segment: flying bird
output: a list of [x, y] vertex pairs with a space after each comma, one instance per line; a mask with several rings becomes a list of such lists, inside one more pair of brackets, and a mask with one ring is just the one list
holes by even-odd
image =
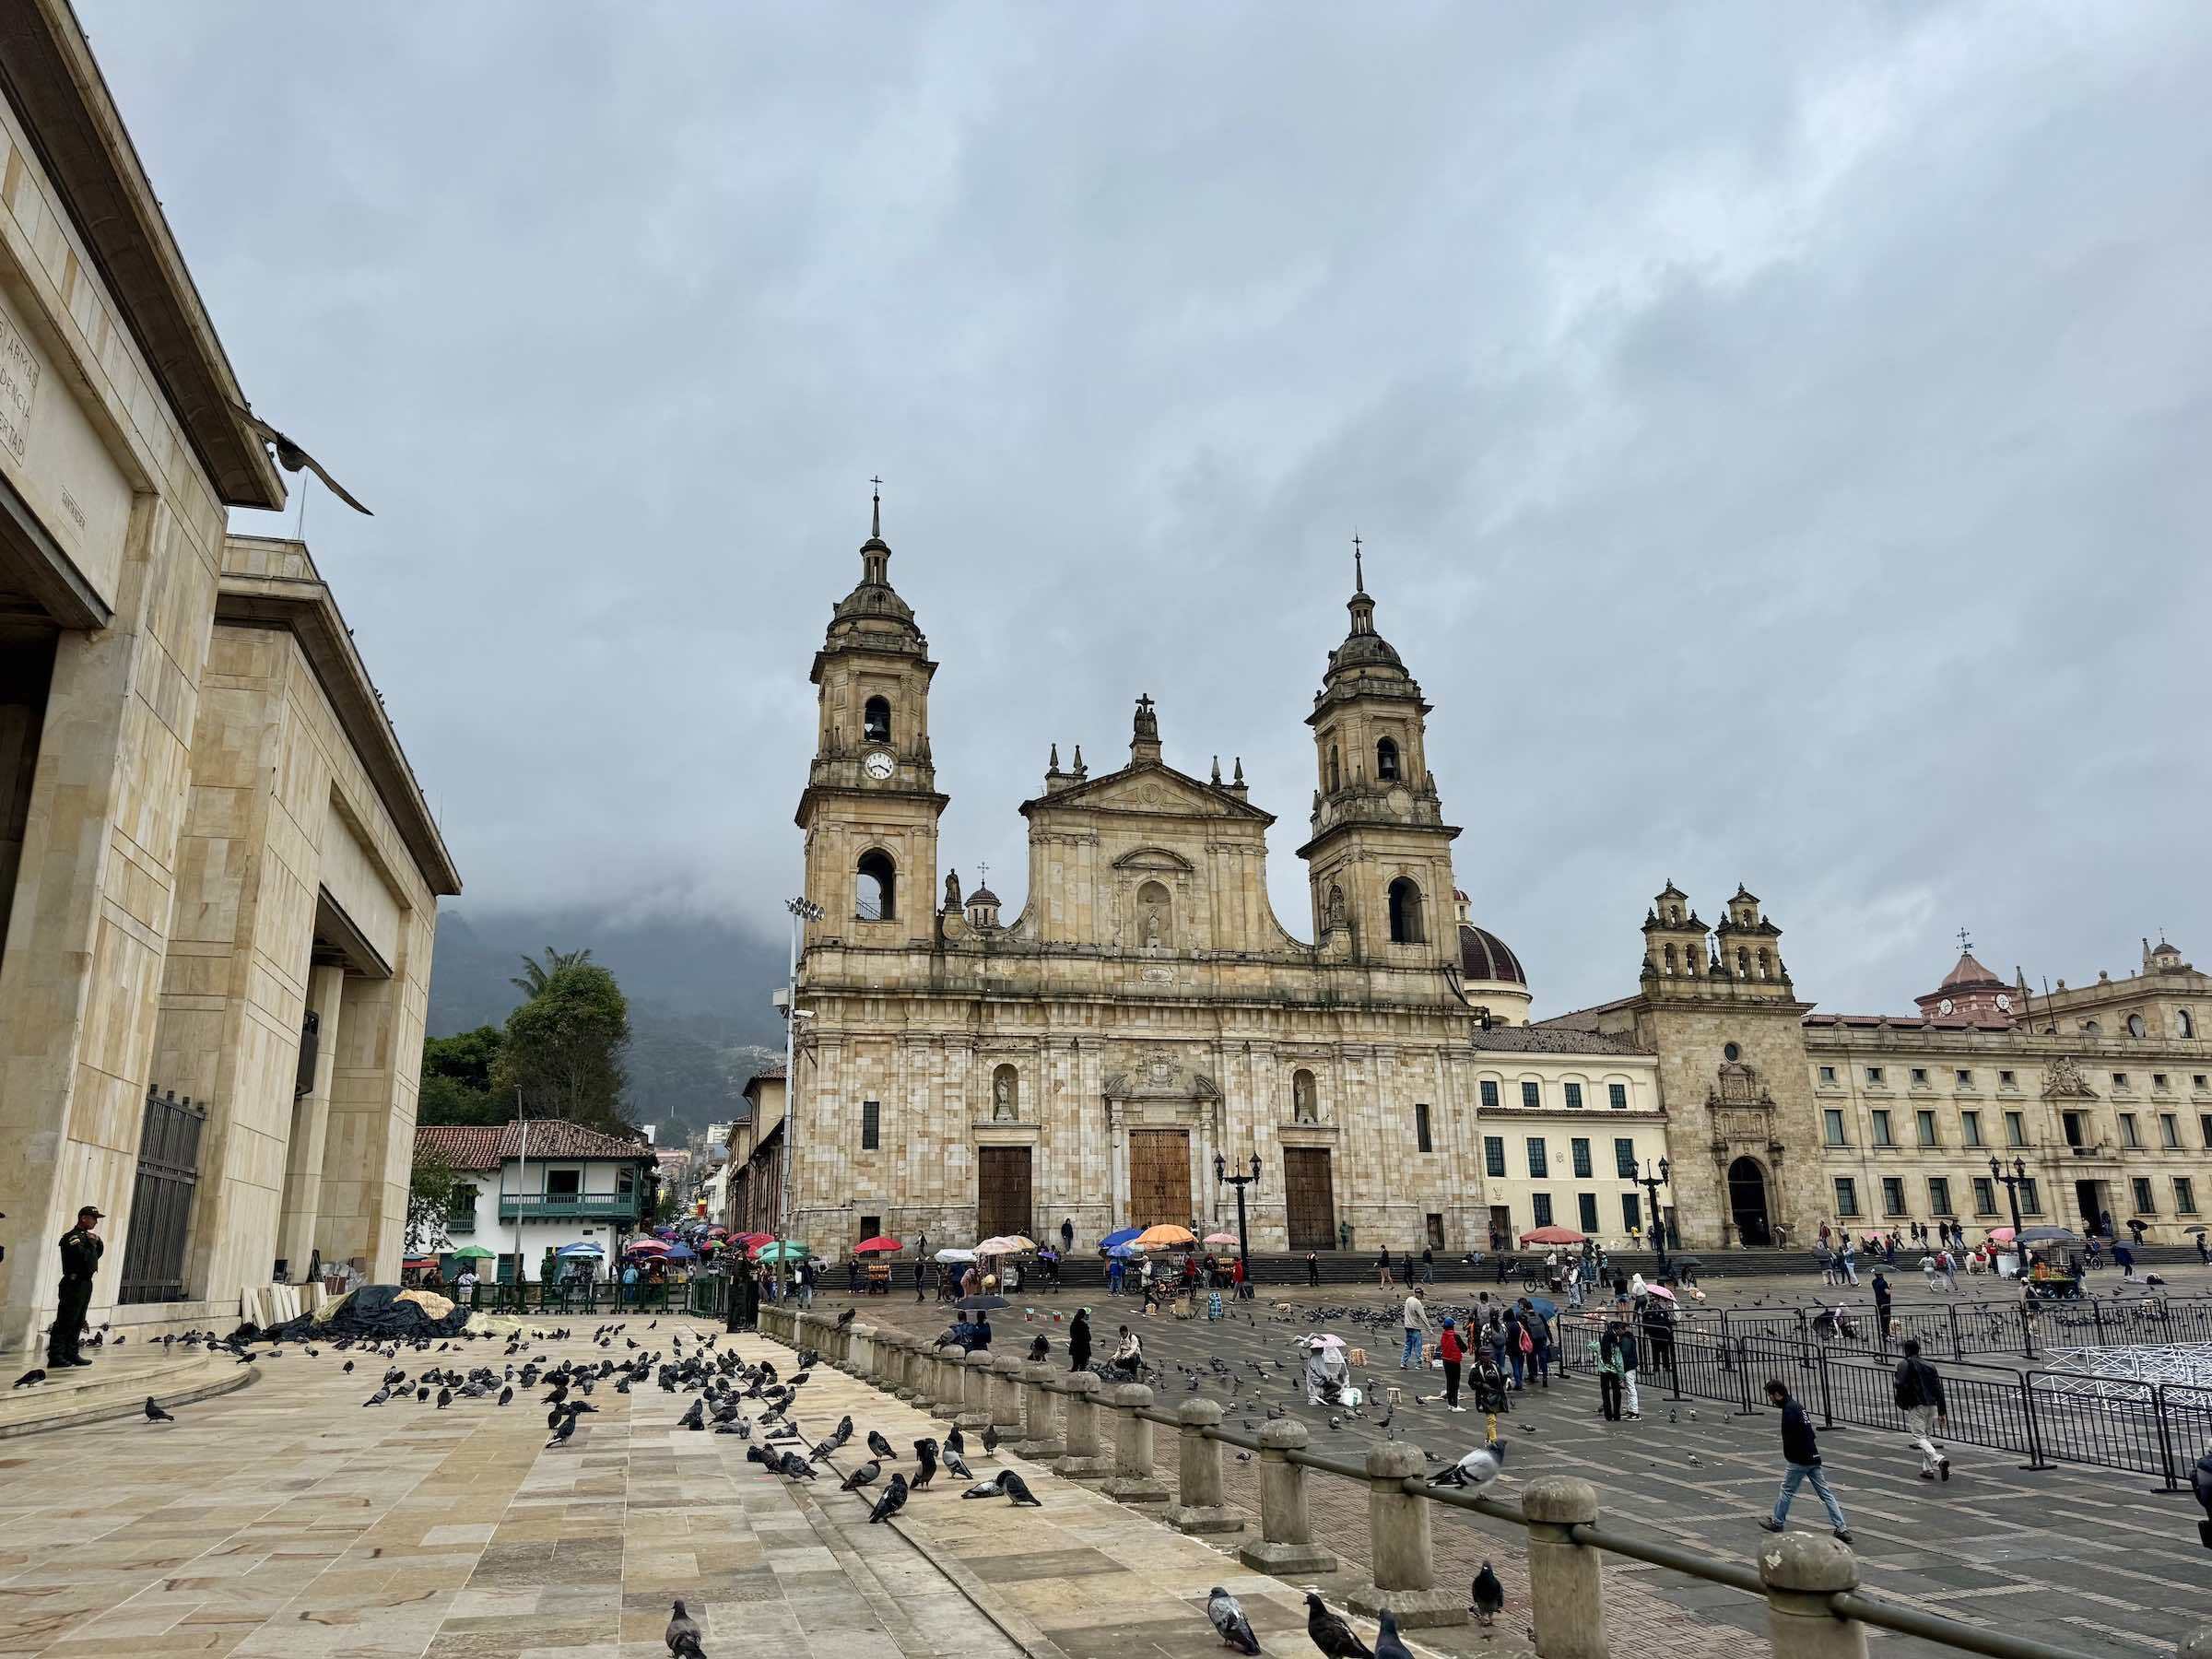
[[232, 406], [239, 417], [259, 438], [273, 447], [276, 462], [286, 471], [297, 474], [304, 468], [312, 471], [345, 503], [364, 515], [373, 516], [370, 510], [335, 480], [323, 465], [285, 434], [255, 416], [245, 406], [233, 403]]
[[1375, 1659], [1375, 1655], [1341, 1618], [1329, 1611], [1320, 1595], [1310, 1591], [1305, 1597], [1309, 1611], [1307, 1625], [1309, 1637], [1325, 1659]]
[[908, 1488], [903, 1475], [894, 1472], [889, 1484], [873, 1508], [869, 1517], [869, 1524], [874, 1524], [888, 1521], [900, 1512], [907, 1500]]
[[1206, 1605], [1207, 1617], [1225, 1646], [1245, 1655], [1258, 1655], [1262, 1650], [1240, 1603], [1222, 1587], [1217, 1585], [1210, 1590]]
[[668, 1652], [677, 1659], [705, 1659], [700, 1627], [688, 1616], [685, 1602], [680, 1598], [674, 1601], [671, 1618], [664, 1634]]
[[171, 1422], [175, 1420], [172, 1415], [160, 1406], [150, 1394], [144, 1404], [144, 1413], [147, 1419], [151, 1422]]
[[1471, 1609], [1482, 1626], [1488, 1627], [1503, 1608], [1505, 1600], [1503, 1588], [1489, 1561], [1485, 1559], [1471, 1586]]

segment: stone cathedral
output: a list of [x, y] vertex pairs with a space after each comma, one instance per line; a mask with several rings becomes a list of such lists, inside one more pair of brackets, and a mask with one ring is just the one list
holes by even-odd
[[986, 886], [966, 894], [940, 865], [937, 823], [947, 802], [932, 760], [928, 695], [937, 668], [913, 612], [892, 586], [878, 507], [855, 587], [837, 605], [810, 676], [818, 691], [818, 747], [795, 817], [805, 839], [805, 892], [824, 912], [804, 935], [792, 1203], [795, 1233], [827, 1251], [877, 1230], [950, 1244], [1015, 1230], [1042, 1240], [1068, 1218], [1085, 1241], [1124, 1223], [1234, 1227], [1235, 1196], [1216, 1173], [1261, 1171], [1247, 1198], [1253, 1248], [1334, 1248], [1347, 1223], [1358, 1240], [1460, 1251], [1486, 1236], [1472, 1032], [1526, 1021], [1529, 994], [1512, 952], [1465, 919], [1450, 861], [1454, 837], [1425, 756], [1428, 705], [1397, 653], [1376, 629], [1375, 603], [1356, 579], [1347, 635], [1327, 657], [1310, 712], [1316, 778], [1306, 840], [1312, 938], [1297, 938], [1272, 912], [1265, 877], [1271, 814], [1251, 800], [1242, 775], [1194, 777], [1164, 761], [1159, 709], [1136, 698], [1126, 761], [1094, 773], [1077, 748], [1065, 768], [1055, 747], [1040, 792], [1019, 807], [1029, 823], [1027, 902], [1010, 918]]

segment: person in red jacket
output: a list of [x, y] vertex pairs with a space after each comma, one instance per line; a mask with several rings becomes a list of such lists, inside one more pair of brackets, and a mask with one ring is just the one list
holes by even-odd
[[1465, 1352], [1453, 1319], [1446, 1316], [1442, 1324], [1438, 1350], [1443, 1368], [1445, 1382], [1445, 1402], [1448, 1411], [1462, 1412], [1466, 1409], [1458, 1403], [1463, 1361]]

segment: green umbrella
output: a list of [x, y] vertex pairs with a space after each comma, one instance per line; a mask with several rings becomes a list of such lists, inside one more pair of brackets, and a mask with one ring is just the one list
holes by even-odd
[[763, 1245], [754, 1253], [753, 1260], [767, 1262], [803, 1260], [810, 1253], [808, 1245], [794, 1241], [782, 1241]]
[[493, 1251], [479, 1245], [471, 1244], [452, 1253], [455, 1258], [490, 1259], [496, 1254]]

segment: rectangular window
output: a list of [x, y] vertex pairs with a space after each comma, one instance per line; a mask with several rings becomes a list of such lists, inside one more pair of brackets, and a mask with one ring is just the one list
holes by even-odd
[[863, 1150], [874, 1150], [879, 1148], [880, 1108], [879, 1101], [865, 1100], [862, 1105], [861, 1146]]
[[1566, 1107], [1571, 1110], [1580, 1110], [1583, 1105], [1583, 1088], [1581, 1084], [1576, 1082], [1567, 1082], [1564, 1086]]
[[1529, 1137], [1525, 1143], [1529, 1176], [1533, 1178], [1544, 1178], [1547, 1176], [1547, 1151], [1545, 1140], [1539, 1137]]
[[1621, 1206], [1624, 1232], [1636, 1233], [1641, 1228], [1641, 1194], [1632, 1193], [1622, 1195]]
[[1634, 1141], [1630, 1138], [1617, 1138], [1614, 1142], [1618, 1175], [1623, 1179], [1633, 1180], [1638, 1173]]
[[1502, 1178], [1507, 1174], [1505, 1142], [1502, 1136], [1486, 1136], [1483, 1143], [1487, 1175], [1495, 1178]]
[[2012, 1089], [2017, 1088], [2016, 1073], [2009, 1069], [2001, 1069], [1999, 1073], [1999, 1087], [2005, 1089]]
[[1522, 1105], [1528, 1109], [1535, 1109], [1541, 1107], [1541, 1094], [1539, 1082], [1525, 1079], [1521, 1085]]
[[1493, 1079], [1482, 1079], [1479, 1086], [1481, 1109], [1488, 1111], [1496, 1111], [1500, 1105], [1500, 1098], [1498, 1083]]
[[2136, 1216], [2151, 1217], [2157, 1214], [2151, 1179], [2144, 1177], [2136, 1177], [2130, 1180]]
[[1587, 1180], [1592, 1178], [1593, 1171], [1590, 1139], [1576, 1136], [1571, 1143], [1573, 1174], [1578, 1179]]
[[1535, 1227], [1545, 1227], [1553, 1224], [1553, 1213], [1551, 1196], [1547, 1194], [1539, 1193], [1532, 1195], [1532, 1217]]
[[1594, 1237], [1599, 1230], [1598, 1202], [1595, 1194], [1585, 1192], [1578, 1195], [1579, 1222], [1581, 1230]]
[[2192, 1081], [2193, 1088], [2199, 1091], [2205, 1090], [2207, 1086], [2207, 1074], [2194, 1074]]
[[1830, 1147], [1841, 1147], [1847, 1145], [1843, 1112], [1840, 1109], [1831, 1109], [1823, 1110], [1826, 1144]]
[[1873, 1130], [1872, 1140], [1875, 1147], [1889, 1147], [1894, 1145], [1889, 1111], [1877, 1109], [1871, 1112]]
[[1430, 1109], [1429, 1103], [1417, 1103], [1415, 1108], [1418, 1151], [1428, 1154], [1433, 1150], [1430, 1123]]
[[2152, 1086], [2154, 1090], [2159, 1092], [2165, 1092], [2169, 1090], [2170, 1085], [2168, 1075], [2164, 1073], [2154, 1073], [2152, 1077]]
[[1973, 1085], [1973, 1073], [1967, 1069], [1956, 1069], [1955, 1074], [1955, 1086], [1961, 1088], [1971, 1088]]
[[863, 1216], [860, 1219], [859, 1235], [863, 1241], [881, 1235], [881, 1216]]
[[2139, 1148], [2141, 1144], [2136, 1113], [2124, 1112], [2117, 1115], [2124, 1147], [2131, 1148]]
[[2196, 1213], [2192, 1178], [2181, 1177], [2172, 1180], [2176, 1213], [2182, 1215], [2193, 1215]]
[[1979, 1111], [1965, 1111], [1960, 1113], [1963, 1145], [1971, 1148], [1983, 1146]]
[[1832, 1065], [1824, 1065], [1818, 1067], [1819, 1082], [1824, 1086], [1834, 1086], [1837, 1081], [1836, 1068]]
[[2172, 1113], [2162, 1113], [2159, 1118], [2161, 1144], [2165, 1148], [2177, 1149], [2182, 1146], [2179, 1134], [2179, 1123], [2177, 1115]]
[[1883, 1084], [1883, 1068], [1877, 1066], [1867, 1066], [1865, 1070], [1865, 1080], [1868, 1085], [1877, 1087]]
[[2115, 1072], [2111, 1074], [2112, 1086], [2116, 1089], [2129, 1089], [2129, 1074], [2123, 1072]]
[[2017, 1112], [2006, 1112], [2005, 1116], [2007, 1146], [2017, 1147], [2026, 1146], [2022, 1113]]
[[1947, 1217], [1953, 1214], [1950, 1199], [1948, 1182], [1947, 1178], [1930, 1178], [1927, 1182], [1931, 1214], [1937, 1217]]
[[1995, 1183], [1990, 1177], [1977, 1177], [1972, 1180], [1975, 1211], [1978, 1216], [1992, 1216], [1996, 1214]]
[[570, 1168], [548, 1170], [543, 1189], [547, 1197], [557, 1196], [572, 1199], [580, 1196], [582, 1190], [582, 1170]]
[[2200, 1131], [2204, 1144], [2207, 1149], [2212, 1149], [2212, 1113], [2200, 1114]]
[[1613, 1110], [1625, 1110], [1628, 1105], [1628, 1093], [1627, 1085], [1620, 1083], [1611, 1083], [1607, 1085], [1609, 1108]]
[[1859, 1216], [1855, 1180], [1848, 1177], [1838, 1177], [1833, 1180], [1836, 1213], [1840, 1218], [1852, 1218]]
[[1888, 1177], [1881, 1179], [1881, 1187], [1884, 1214], [1889, 1217], [1902, 1216], [1905, 1212], [1905, 1200], [1902, 1178]]
[[1917, 1144], [1923, 1148], [1937, 1147], [1938, 1143], [1935, 1113], [1931, 1111], [1922, 1110], [1915, 1112]]
[[2018, 1185], [2018, 1201], [2023, 1215], [2041, 1215], [2041, 1211], [2037, 1183], [2034, 1178], [2019, 1180]]
[[1922, 1067], [1912, 1067], [1911, 1071], [1911, 1084], [1915, 1087], [1926, 1087], [1929, 1079], [1928, 1069]]

